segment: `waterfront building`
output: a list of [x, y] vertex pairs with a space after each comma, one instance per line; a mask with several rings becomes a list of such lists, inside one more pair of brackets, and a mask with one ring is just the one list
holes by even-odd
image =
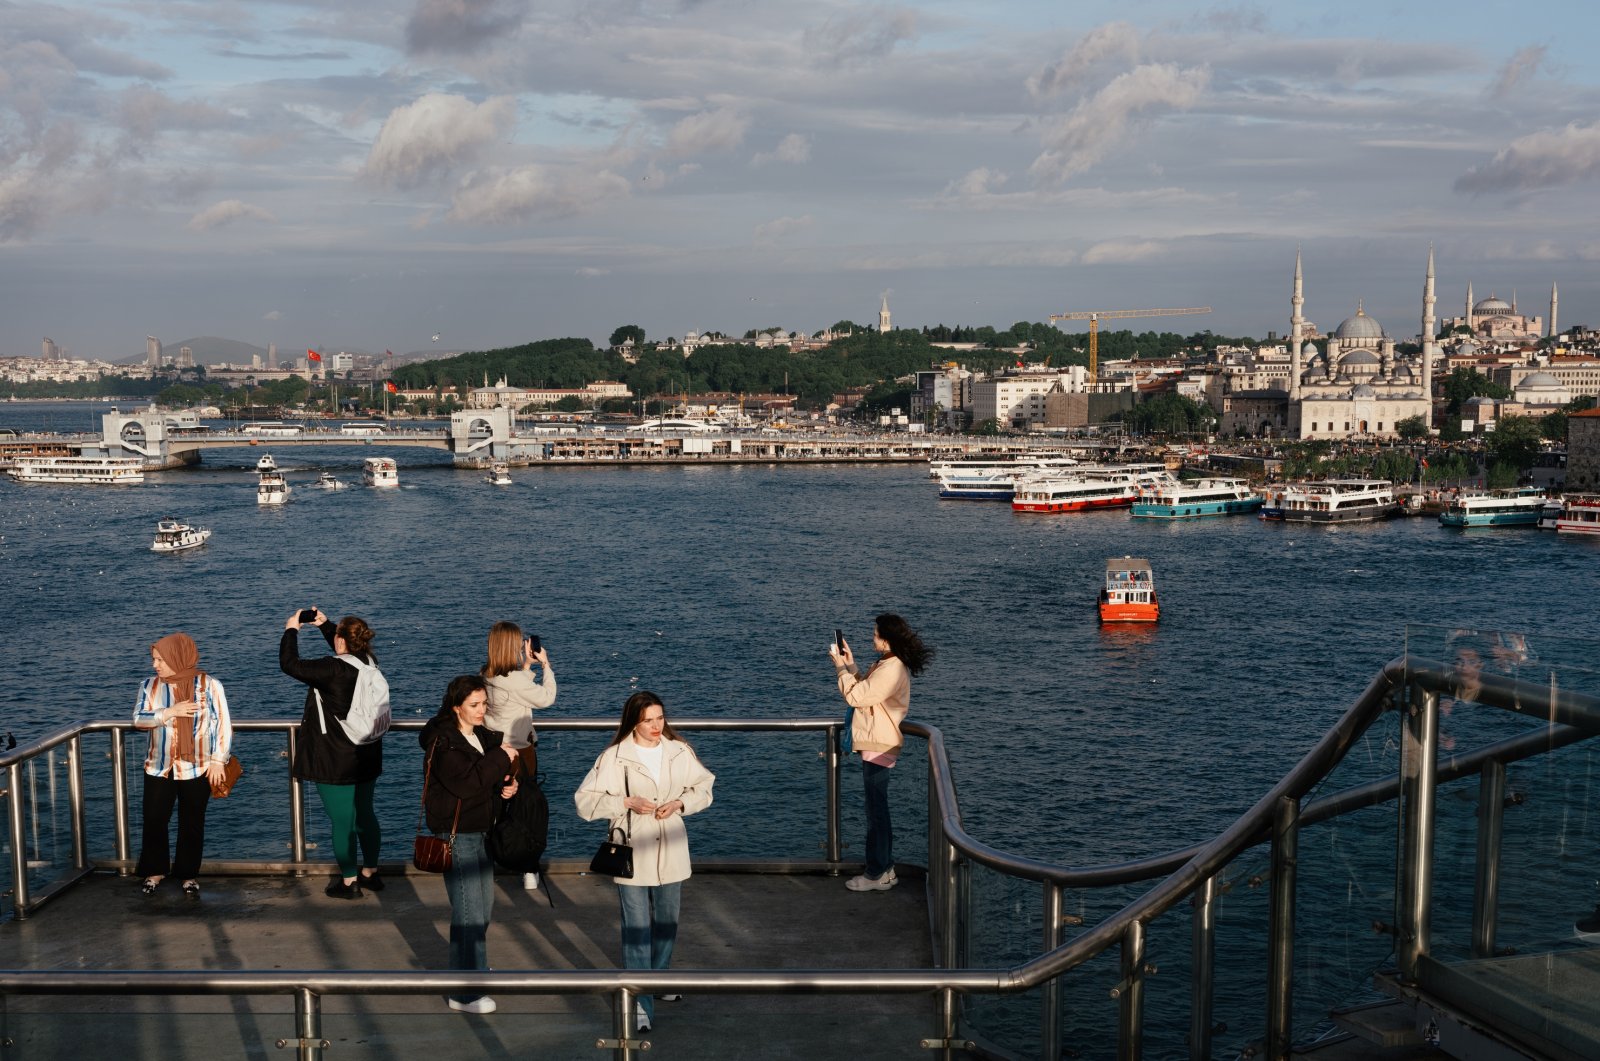
[[191, 369], [195, 367], [192, 347], [187, 346], [180, 346], [176, 367], [180, 369]]
[[1046, 396], [1052, 393], [1085, 393], [1088, 389], [1087, 370], [1080, 366], [1069, 366], [1060, 370], [1015, 370], [974, 381], [971, 388], [971, 418], [973, 423], [980, 424], [993, 418], [1002, 426], [1023, 430], [1046, 425]]
[[1600, 491], [1600, 409], [1592, 409], [1570, 414], [1568, 418], [1567, 461], [1565, 484], [1568, 490], [1592, 492]]
[[1554, 355], [1509, 366], [1497, 367], [1489, 374], [1492, 379], [1516, 391], [1531, 377], [1537, 375], [1551, 378], [1569, 392], [1570, 398], [1600, 396], [1600, 354], [1578, 354]]
[[470, 390], [467, 403], [469, 408], [482, 409], [501, 407], [520, 408], [530, 405], [549, 405], [568, 397], [575, 397], [582, 401], [595, 403], [612, 398], [631, 399], [632, 393], [625, 384], [615, 381], [602, 380], [592, 382], [581, 388], [530, 388], [510, 386], [503, 375], [494, 386], [489, 386], [485, 376], [484, 386]]
[[910, 398], [910, 417], [915, 422], [927, 422], [933, 417], [935, 427], [957, 427], [963, 421], [970, 406], [974, 375], [954, 361], [914, 373], [915, 387]]

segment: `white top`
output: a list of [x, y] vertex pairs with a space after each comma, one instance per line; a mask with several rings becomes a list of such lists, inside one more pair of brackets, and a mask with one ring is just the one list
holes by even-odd
[[485, 752], [480, 739], [474, 732], [464, 734], [465, 738], [472, 747], [477, 750], [481, 755]]
[[662, 778], [662, 769], [664, 746], [664, 742], [659, 742], [653, 747], [646, 747], [635, 742], [638, 757], [654, 780], [660, 785]]

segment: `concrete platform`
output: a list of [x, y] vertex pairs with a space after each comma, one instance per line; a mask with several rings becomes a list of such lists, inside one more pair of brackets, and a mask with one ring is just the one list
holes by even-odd
[[[0, 923], [0, 967], [183, 970], [439, 970], [445, 965], [450, 911], [440, 876], [386, 876], [387, 889], [352, 902], [324, 897], [326, 878], [207, 877], [200, 901], [187, 900], [172, 881], [146, 899], [134, 879], [98, 873], [25, 920]], [[888, 893], [847, 892], [840, 876], [698, 872], [686, 885], [674, 969], [807, 969], [928, 968], [932, 962], [923, 880], [913, 874]], [[293, 1057], [275, 1043], [294, 1034], [293, 1000], [284, 996], [11, 996], [0, 999], [0, 1059], [80, 1057], [88, 1050], [120, 1058], [195, 1059]], [[936, 1033], [936, 1008], [931, 995], [767, 995], [690, 995], [679, 1002], [658, 1002], [649, 1056], [704, 1058], [926, 1058], [918, 1040]], [[608, 1058], [595, 1040], [612, 1035], [611, 1001], [603, 995], [496, 995], [499, 1011], [486, 1017], [457, 1014], [436, 996], [328, 996], [322, 1000], [322, 1036], [333, 1043], [325, 1056], [336, 1059], [418, 1058], [433, 1050], [453, 1058]], [[620, 959], [617, 899], [608, 879], [560, 871], [544, 877], [557, 905], [520, 887], [520, 877], [500, 876], [487, 945], [495, 970], [615, 968]]]

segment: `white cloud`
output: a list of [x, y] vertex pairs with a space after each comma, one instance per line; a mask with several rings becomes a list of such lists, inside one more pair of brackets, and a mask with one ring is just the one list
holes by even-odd
[[520, 27], [527, 13], [527, 0], [420, 0], [408, 21], [405, 33], [408, 53], [415, 55], [430, 53], [461, 54], [473, 52], [496, 39], [512, 34]]
[[1467, 193], [1520, 190], [1559, 186], [1600, 179], [1600, 123], [1584, 126], [1573, 123], [1558, 131], [1542, 131], [1514, 140], [1486, 163], [1471, 168], [1454, 182], [1455, 191]]
[[589, 172], [569, 171], [541, 165], [531, 165], [512, 169], [472, 175], [457, 189], [449, 217], [454, 220], [478, 224], [503, 224], [570, 216], [586, 212], [606, 201], [627, 196], [631, 191], [631, 183], [625, 178], [611, 171]]
[[597, 278], [606, 276], [611, 274], [611, 270], [606, 268], [600, 267], [586, 266], [575, 269], [575, 274], [581, 277], [588, 278]]
[[1029, 93], [1036, 100], [1048, 99], [1067, 89], [1084, 83], [1097, 66], [1108, 60], [1123, 60], [1130, 64], [1139, 60], [1139, 41], [1137, 32], [1126, 22], [1113, 22], [1098, 27], [1082, 38], [1059, 59], [1030, 75], [1025, 83]]
[[794, 164], [802, 164], [809, 161], [811, 150], [811, 140], [802, 134], [792, 133], [784, 137], [773, 151], [758, 153], [751, 159], [751, 164], [758, 167], [775, 162]]
[[1086, 250], [1081, 257], [1081, 262], [1086, 265], [1101, 264], [1123, 264], [1149, 260], [1165, 253], [1167, 248], [1164, 243], [1156, 241], [1134, 241], [1112, 240], [1098, 243]]
[[268, 321], [277, 321], [283, 319], [284, 313], [280, 310], [273, 309], [262, 315], [262, 319]]
[[1194, 106], [1209, 83], [1209, 70], [1203, 67], [1183, 69], [1174, 64], [1146, 64], [1117, 76], [1102, 89], [1079, 103], [1072, 112], [1048, 125], [1042, 140], [1046, 150], [1032, 164], [1029, 171], [1042, 182], [1061, 182], [1096, 165], [1115, 147], [1129, 140], [1129, 127], [1135, 117], [1153, 110], [1185, 110]]
[[510, 97], [495, 97], [478, 104], [461, 95], [430, 93], [392, 111], [383, 124], [361, 172], [363, 176], [378, 183], [399, 188], [412, 188], [446, 176], [452, 169], [475, 160], [485, 146], [501, 137], [516, 119], [516, 101]]
[[247, 220], [276, 224], [276, 219], [271, 213], [260, 207], [235, 199], [231, 199], [218, 202], [195, 214], [188, 222], [186, 227], [192, 230], [201, 232]]
[[705, 111], [683, 118], [672, 127], [667, 136], [666, 150], [669, 155], [680, 157], [708, 152], [725, 151], [737, 147], [742, 141], [751, 124], [750, 118], [731, 108], [721, 108], [714, 111]]
[[119, 101], [118, 116], [121, 125], [133, 137], [148, 141], [164, 130], [196, 131], [226, 127], [234, 120], [227, 112], [195, 100], [175, 100], [156, 90], [145, 86], [133, 86], [124, 91]]
[[801, 217], [786, 216], [755, 226], [753, 242], [758, 246], [772, 246], [794, 232], [809, 229], [814, 222], [809, 214]]
[[989, 195], [998, 191], [1009, 179], [1007, 174], [987, 167], [980, 167], [970, 171], [962, 177], [950, 183], [943, 193], [945, 197], [975, 197]]
[[806, 53], [822, 64], [835, 65], [888, 55], [900, 42], [914, 39], [917, 32], [917, 15], [909, 9], [859, 8], [831, 16], [820, 25], [805, 29], [802, 40]]
[[1490, 87], [1489, 94], [1492, 98], [1501, 99], [1509, 95], [1519, 83], [1534, 75], [1545, 62], [1547, 47], [1543, 45], [1525, 47], [1517, 51], [1500, 70], [1494, 82]]

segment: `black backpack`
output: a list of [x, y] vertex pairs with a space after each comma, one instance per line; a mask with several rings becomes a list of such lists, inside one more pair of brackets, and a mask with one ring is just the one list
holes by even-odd
[[487, 835], [488, 851], [496, 863], [508, 871], [524, 873], [539, 872], [547, 845], [549, 821], [549, 807], [547, 799], [537, 779], [523, 778], [515, 795], [510, 799], [501, 802], [500, 811]]

